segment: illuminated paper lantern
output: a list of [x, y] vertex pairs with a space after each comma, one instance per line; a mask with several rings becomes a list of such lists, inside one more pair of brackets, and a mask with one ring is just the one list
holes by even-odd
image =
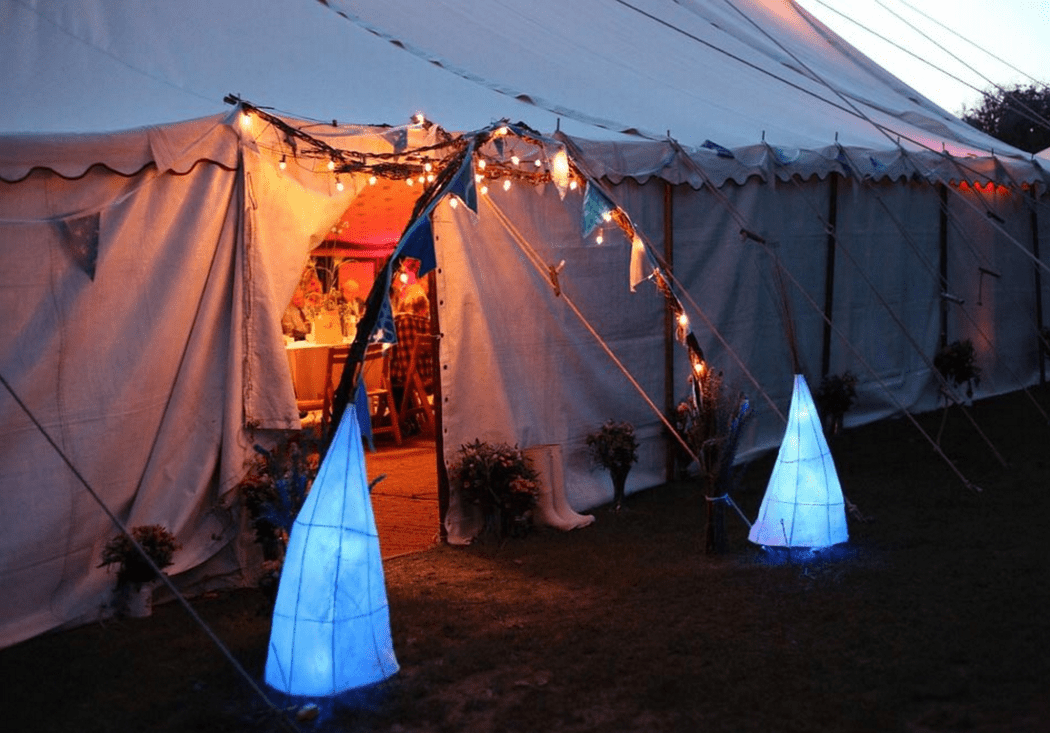
[[802, 375], [796, 375], [787, 428], [757, 519], [749, 533], [749, 541], [765, 546], [821, 548], [848, 541], [844, 500], [838, 476], [822, 429], [821, 422], [805, 379]]
[[399, 670], [393, 650], [386, 593], [378, 538], [369, 492], [358, 422], [354, 410], [346, 410], [343, 415], [335, 437], [291, 532], [275, 605], [265, 673], [266, 683], [279, 691], [298, 696], [328, 696], [381, 681]]

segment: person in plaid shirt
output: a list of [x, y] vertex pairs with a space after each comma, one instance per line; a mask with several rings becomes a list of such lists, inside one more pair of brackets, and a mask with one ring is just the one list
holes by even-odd
[[[417, 284], [406, 289], [401, 311], [394, 317], [397, 340], [391, 353], [390, 374], [391, 385], [396, 404], [400, 405], [404, 392], [413, 345], [418, 335], [430, 335], [429, 302], [425, 291]], [[433, 379], [434, 369], [432, 353], [428, 350], [421, 353], [417, 358], [417, 371], [424, 383], [428, 383]]]

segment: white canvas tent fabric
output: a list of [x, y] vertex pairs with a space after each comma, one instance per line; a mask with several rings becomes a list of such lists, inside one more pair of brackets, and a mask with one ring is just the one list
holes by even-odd
[[[0, 0], [0, 99], [0, 301], [10, 326], [0, 334], [0, 371], [82, 474], [130, 524], [164, 522], [185, 545], [171, 570], [183, 587], [249, 571], [237, 518], [226, 506], [258, 431], [298, 425], [278, 323], [307, 253], [355, 195], [360, 180], [338, 192], [328, 171], [276, 164], [290, 145], [277, 129], [240, 127], [232, 115], [216, 115], [227, 92], [312, 119], [286, 118], [338, 148], [388, 151], [429, 141], [420, 128], [358, 129], [315, 120], [401, 122], [420, 109], [447, 129], [470, 131], [506, 116], [550, 133], [557, 125], [657, 250], [673, 239], [674, 265], [708, 360], [751, 395], [756, 411], [742, 454], [777, 444], [794, 374], [771, 273], [774, 253], [799, 286], [788, 283], [803, 364], [811, 374], [820, 362], [822, 318], [808, 303], [823, 300], [827, 247], [826, 213], [833, 180], [839, 202], [833, 319], [845, 337], [832, 339], [831, 372], [852, 368], [861, 375], [856, 423], [937, 405], [938, 391], [927, 359], [938, 343], [942, 282], [938, 271], [939, 213], [945, 209], [948, 285], [964, 305], [949, 307], [951, 336], [973, 338], [986, 373], [981, 395], [1007, 391], [1039, 378], [1035, 304], [1047, 286], [1033, 287], [1031, 247], [1050, 248], [1046, 224], [1033, 233], [1030, 202], [1046, 210], [1046, 168], [968, 128], [856, 53], [788, 1], [475, 4], [448, 0], [408, 17], [378, 3], [260, 4], [239, 0], [158, 4]], [[664, 380], [663, 302], [646, 283], [629, 293], [629, 242], [609, 228], [602, 247], [580, 234], [580, 193], [561, 196], [549, 185], [495, 190], [476, 217], [440, 204], [433, 220], [439, 279], [446, 458], [475, 437], [563, 448], [567, 497], [577, 511], [608, 501], [612, 486], [586, 463], [584, 435], [608, 418], [633, 421], [644, 446], [629, 491], [664, 479], [662, 427], [522, 253], [527, 245], [551, 265], [566, 260], [560, 282], [650, 395], [679, 390]], [[0, 646], [97, 614], [113, 578], [96, 567], [99, 549], [114, 531], [7, 391], [0, 395], [0, 585], [23, 589], [0, 600]], [[900, 145], [870, 123], [872, 119], [901, 134]], [[740, 236], [743, 225], [766, 240], [768, 247]], [[685, 355], [677, 350], [673, 373], [685, 374]], [[849, 94], [861, 115], [827, 89]]]
[[1, 47], [0, 132], [105, 131], [209, 116], [230, 92], [298, 117], [346, 122], [401, 124], [420, 111], [452, 130], [478, 130], [501, 117], [550, 133], [560, 121], [562, 131], [590, 138], [672, 137], [691, 147], [709, 140], [728, 148], [760, 144], [809, 149], [834, 143], [880, 148], [924, 146], [962, 156], [975, 152], [1018, 153], [965, 125], [866, 58], [790, 0], [635, 0], [611, 3], [600, 0], [477, 3], [472, 0], [441, 0], [410, 12], [382, 0], [330, 0], [259, 4], [250, 0], [189, 0], [176, 4], [102, 0], [55, 3], [33, 0], [0, 1]]

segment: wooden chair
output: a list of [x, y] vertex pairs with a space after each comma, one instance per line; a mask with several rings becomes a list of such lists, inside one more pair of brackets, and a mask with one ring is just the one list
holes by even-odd
[[433, 435], [435, 431], [434, 409], [431, 400], [434, 393], [434, 371], [425, 378], [420, 374], [419, 366], [427, 356], [436, 369], [436, 336], [419, 334], [415, 339], [411, 347], [410, 358], [400, 408], [400, 417], [403, 423], [414, 417], [418, 417], [420, 429], [425, 435]]
[[384, 433], [392, 433], [396, 444], [401, 445], [402, 440], [398, 412], [390, 381], [390, 351], [379, 345], [368, 346], [362, 366], [362, 374], [369, 401], [373, 435]]
[[323, 395], [321, 420], [322, 434], [327, 434], [328, 427], [331, 420], [332, 408], [334, 400], [334, 394], [338, 386], [349, 355], [349, 345], [335, 346], [328, 348], [326, 372]]

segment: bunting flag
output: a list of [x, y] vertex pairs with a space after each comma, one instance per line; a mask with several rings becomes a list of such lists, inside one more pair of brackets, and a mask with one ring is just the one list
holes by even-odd
[[412, 225], [402, 238], [401, 242], [395, 250], [394, 257], [405, 256], [419, 260], [420, 264], [417, 276], [422, 277], [436, 268], [436, 257], [433, 238], [431, 218], [428, 214], [422, 214]]
[[[375, 326], [368, 343], [393, 344], [397, 343], [393, 311], [388, 291], [381, 303], [377, 317]], [[389, 283], [386, 290], [389, 291]]]
[[772, 146], [770, 148], [774, 158], [779, 165], [787, 165], [795, 162], [799, 159], [801, 154], [798, 149], [788, 149], [780, 147]]
[[100, 232], [100, 213], [94, 213], [89, 215], [60, 220], [57, 223], [62, 244], [79, 268], [85, 272], [92, 281], [94, 280], [97, 262]]
[[474, 176], [473, 159], [471, 155], [466, 155], [460, 168], [450, 182], [446, 190], [457, 197], [476, 214], [478, 213], [478, 202]]
[[640, 236], [636, 233], [632, 239], [630, 267], [630, 288], [631, 292], [635, 292], [636, 286], [646, 278], [644, 271], [644, 264], [647, 253], [645, 246]]
[[854, 172], [845, 151], [840, 146], [836, 159], [842, 168], [843, 174], [847, 177], [854, 177]]
[[555, 153], [550, 159], [549, 169], [552, 182], [554, 183], [559, 193], [559, 196], [563, 201], [570, 184], [571, 174], [571, 166], [565, 148], [559, 147]]
[[588, 182], [585, 188], [582, 212], [582, 235], [585, 239], [605, 220], [605, 216], [615, 209], [615, 205], [595, 186]]
[[395, 153], [401, 153], [407, 148], [408, 142], [408, 133], [407, 129], [403, 127], [399, 127], [389, 131], [382, 136], [392, 145]]
[[837, 474], [815, 405], [804, 377], [798, 373], [795, 380], [787, 427], [757, 518], [749, 533], [749, 541], [765, 546], [815, 548], [828, 547], [848, 540], [844, 499]]
[[275, 603], [265, 671], [266, 684], [286, 694], [311, 697], [330, 696], [379, 682], [398, 672], [391, 635], [388, 604], [378, 536], [370, 497], [363, 450], [355, 410], [346, 412], [291, 531]]
[[371, 422], [371, 409], [366, 386], [363, 379], [359, 379], [357, 385], [354, 403], [356, 414], [360, 428], [361, 435], [368, 444], [370, 452], [375, 452], [374, 441]]
[[734, 154], [728, 149], [710, 140], [705, 140], [700, 147], [713, 150], [719, 157], [728, 158], [735, 158]]

